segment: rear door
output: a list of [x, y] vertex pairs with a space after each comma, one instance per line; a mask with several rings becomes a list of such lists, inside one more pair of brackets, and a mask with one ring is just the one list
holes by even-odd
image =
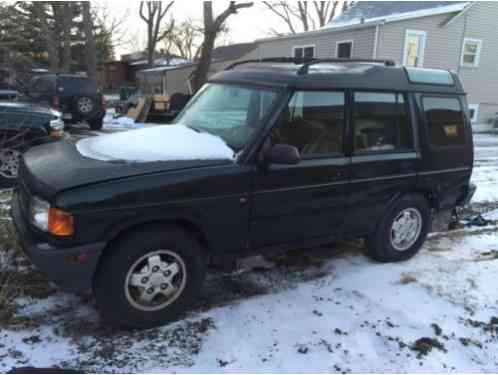
[[473, 162], [473, 150], [471, 124], [465, 112], [465, 100], [463, 96], [451, 95], [421, 94], [416, 97], [421, 114], [423, 151], [424, 157], [421, 164], [420, 177], [420, 183], [425, 187], [436, 193], [443, 207], [452, 207], [465, 191], [471, 177]]
[[260, 167], [256, 170], [253, 183], [252, 214], [250, 228], [253, 249], [287, 244], [306, 243], [310, 241], [339, 236], [343, 229], [350, 159], [345, 156], [344, 148], [345, 120], [345, 93], [341, 91], [296, 91], [273, 128], [270, 143], [275, 144], [287, 144], [295, 146], [301, 154], [302, 160], [298, 165], [270, 165], [266, 168]]
[[368, 234], [374, 229], [377, 222], [383, 215], [389, 202], [405, 192], [411, 192], [416, 188], [417, 178], [417, 168], [420, 156], [415, 147], [413, 121], [407, 95], [399, 92], [371, 91], [356, 91], [351, 94], [352, 108], [352, 124], [351, 145], [352, 161], [351, 172], [350, 205], [348, 212], [348, 229], [354, 234]]

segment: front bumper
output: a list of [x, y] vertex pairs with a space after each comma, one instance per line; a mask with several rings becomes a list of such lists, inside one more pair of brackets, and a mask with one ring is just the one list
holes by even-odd
[[34, 265], [47, 276], [49, 280], [55, 283], [64, 290], [75, 292], [79, 292], [88, 290], [92, 288], [93, 280], [100, 256], [106, 244], [104, 243], [97, 243], [69, 248], [56, 247], [48, 243], [39, 241], [31, 230], [23, 217], [17, 193], [15, 194], [12, 201], [11, 215], [17, 231], [19, 241], [22, 247], [24, 252]]

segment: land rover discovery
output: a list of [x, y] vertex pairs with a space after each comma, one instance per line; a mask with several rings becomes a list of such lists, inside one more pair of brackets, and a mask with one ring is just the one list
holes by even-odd
[[447, 71], [405, 68], [388, 61], [272, 59], [238, 64], [214, 76], [188, 104], [173, 124], [80, 140], [76, 145], [66, 142], [36, 147], [24, 155], [12, 213], [24, 250], [33, 263], [61, 287], [74, 291], [93, 290], [99, 310], [106, 320], [124, 327], [153, 327], [175, 319], [187, 309], [201, 289], [207, 266], [214, 260], [280, 252], [326, 244], [338, 238], [365, 238], [369, 256], [380, 262], [406, 261], [420, 250], [430, 230], [432, 213], [468, 203], [476, 189], [470, 182], [473, 165], [473, 142], [465, 93], [457, 75]]

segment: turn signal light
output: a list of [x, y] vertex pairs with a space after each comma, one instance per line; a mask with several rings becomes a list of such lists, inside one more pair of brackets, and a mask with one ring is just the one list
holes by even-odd
[[49, 213], [49, 222], [48, 229], [51, 234], [58, 236], [70, 236], [74, 234], [74, 221], [72, 215], [65, 212], [56, 208], [50, 208]]

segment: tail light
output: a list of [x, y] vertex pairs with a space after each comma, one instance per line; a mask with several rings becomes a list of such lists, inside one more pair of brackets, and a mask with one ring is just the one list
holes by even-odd
[[105, 112], [107, 108], [107, 102], [104, 96], [102, 95], [101, 99], [101, 103], [102, 111]]
[[60, 97], [56, 96], [53, 97], [52, 106], [53, 108], [58, 110], [59, 108], [60, 110]]

